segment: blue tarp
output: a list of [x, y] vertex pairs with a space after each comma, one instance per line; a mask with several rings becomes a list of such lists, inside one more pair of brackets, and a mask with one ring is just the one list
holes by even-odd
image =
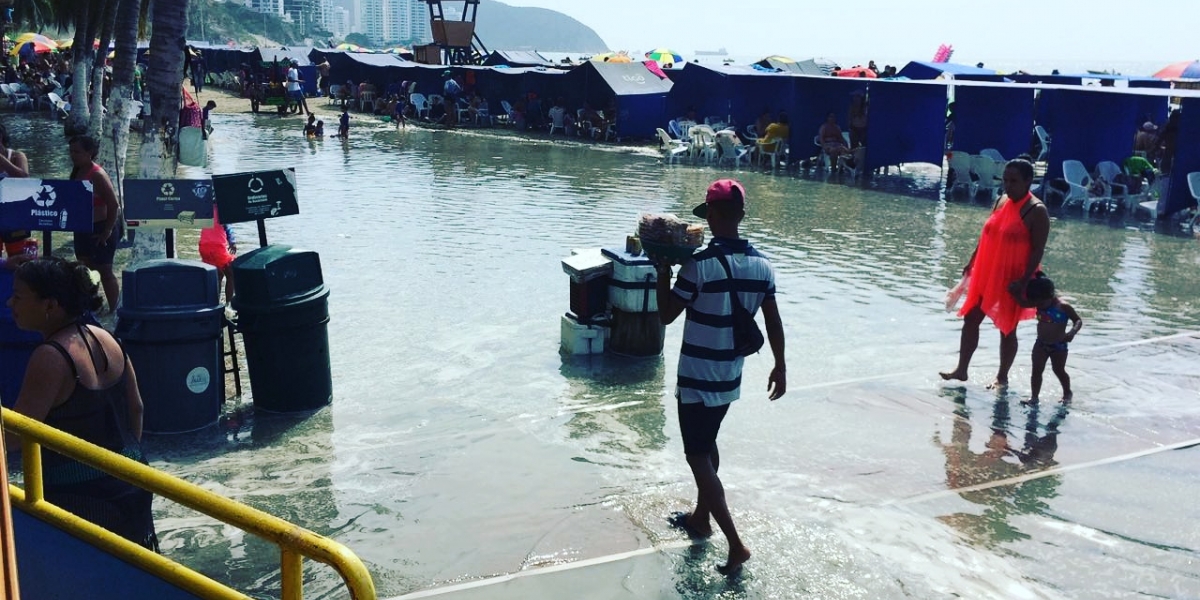
[[1080, 160], [1089, 171], [1093, 170], [1098, 162], [1108, 160], [1119, 163], [1131, 154], [1141, 106], [1145, 99], [1139, 95], [1127, 93], [1106, 93], [1098, 88], [1062, 89], [1055, 88], [1041, 90], [1037, 108], [1037, 122], [1045, 128], [1052, 138], [1048, 160], [1047, 178], [1061, 177], [1063, 160]]
[[[1189, 207], [1194, 201], [1187, 184], [1187, 175], [1192, 172], [1200, 172], [1200, 144], [1192, 143], [1178, 143], [1176, 147], [1169, 187], [1169, 194], [1165, 205], [1160, 202], [1159, 217], [1162, 218]], [[1193, 140], [1200, 139], [1200, 98], [1183, 98], [1179, 123], [1178, 140]]]
[[484, 66], [498, 66], [503, 65], [511, 67], [519, 67], [552, 66], [552, 62], [548, 59], [535, 51], [502, 51], [498, 50], [492, 52], [484, 62]]
[[298, 64], [297, 68], [302, 84], [302, 89], [306, 95], [314, 96], [318, 94], [317, 83], [318, 76], [315, 66], [309, 58], [313, 48], [309, 47], [297, 48], [272, 48], [258, 49], [263, 61], [278, 61], [282, 63], [293, 61]]
[[953, 63], [942, 63], [911, 61], [897, 73], [897, 76], [904, 77], [914, 80], [926, 80], [935, 79], [945, 74], [953, 76], [965, 75], [976, 76], [999, 76], [995, 70]]
[[763, 110], [769, 110], [772, 114], [789, 109], [792, 103], [793, 82], [791, 75], [775, 72], [760, 71], [752, 67], [737, 65], [705, 65], [689, 62], [684, 68], [671, 70], [667, 73], [675, 83], [668, 97], [668, 115], [673, 118], [685, 114], [688, 108], [695, 108], [698, 117], [719, 116], [741, 126], [751, 124]]
[[[788, 111], [790, 120], [790, 134], [789, 143], [793, 157], [817, 153], [813, 140], [829, 112], [833, 112], [837, 116], [839, 125], [843, 131], [848, 131], [848, 112], [853, 93], [857, 91], [866, 92], [869, 80], [864, 78], [852, 78], [797, 76], [793, 78], [793, 92], [791, 105]], [[941, 103], [944, 111], [944, 95]]]
[[1006, 158], [1012, 158], [1022, 153], [1029, 152], [1034, 121], [1034, 90], [1024, 86], [1011, 87], [955, 85], [955, 124], [954, 149], [974, 154], [985, 148], [995, 148]]
[[562, 85], [569, 91], [567, 95], [568, 104], [574, 106], [587, 102], [597, 110], [604, 110], [614, 99], [618, 111], [617, 136], [627, 138], [654, 138], [656, 128], [660, 128], [667, 122], [666, 109], [667, 95], [672, 86], [672, 81], [662, 79], [639, 63], [601, 63], [589, 61], [571, 70], [563, 79]]
[[866, 166], [870, 171], [879, 167], [919, 162], [941, 165], [944, 153], [944, 124], [947, 87], [939, 83], [914, 83], [882, 80], [870, 83], [866, 161]]

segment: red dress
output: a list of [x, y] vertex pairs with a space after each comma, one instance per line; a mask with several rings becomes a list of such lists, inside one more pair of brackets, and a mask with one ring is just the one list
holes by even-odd
[[990, 318], [1003, 335], [1008, 335], [1014, 331], [1019, 321], [1033, 319], [1036, 314], [1036, 308], [1022, 308], [1008, 290], [1009, 284], [1023, 277], [1026, 271], [1031, 250], [1030, 234], [1021, 216], [1021, 210], [1032, 200], [1032, 193], [1019, 200], [1010, 199], [1001, 208], [992, 213], [984, 225], [970, 274], [970, 281], [965, 301], [958, 314], [964, 316], [977, 306]]

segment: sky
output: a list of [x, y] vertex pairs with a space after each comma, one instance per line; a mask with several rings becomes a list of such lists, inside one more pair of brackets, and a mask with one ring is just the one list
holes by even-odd
[[954, 46], [953, 62], [972, 64], [983, 61], [988, 66], [1023, 64], [1053, 65], [1058, 62], [1102, 70], [1116, 68], [1129, 75], [1130, 62], [1157, 65], [1200, 58], [1200, 37], [1196, 33], [1200, 4], [1193, 0], [1161, 0], [1137, 6], [1126, 0], [1015, 0], [984, 2], [974, 0], [856, 0], [844, 3], [807, 0], [676, 0], [672, 2], [633, 0], [499, 0], [512, 6], [534, 6], [561, 11], [595, 30], [612, 50], [646, 51], [662, 45], [684, 54], [724, 47], [734, 56], [763, 56], [781, 54], [795, 58], [828, 57], [842, 63], [876, 61], [880, 67], [890, 63], [901, 67], [909, 60], [930, 60], [941, 43]]

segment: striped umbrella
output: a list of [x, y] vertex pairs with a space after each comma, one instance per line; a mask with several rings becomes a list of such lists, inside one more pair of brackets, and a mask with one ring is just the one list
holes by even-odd
[[645, 54], [646, 58], [656, 62], [662, 67], [669, 68], [678, 65], [685, 63], [683, 57], [678, 53], [666, 48], [658, 48]]
[[593, 56], [590, 60], [594, 62], [625, 63], [633, 63], [632, 59], [625, 50], [618, 52], [612, 52], [604, 53]]
[[34, 33], [24, 33], [17, 37], [13, 44], [13, 48], [10, 54], [15, 57], [25, 44], [32, 44], [34, 52], [41, 53], [52, 52], [58, 48], [58, 44], [52, 39], [40, 34]]
[[348, 43], [342, 43], [334, 47], [335, 50], [339, 50], [349, 52], [357, 52], [363, 49], [359, 46], [354, 44]]
[[1152, 75], [1154, 78], [1163, 79], [1200, 79], [1200, 61], [1192, 60], [1174, 63], [1165, 67]]

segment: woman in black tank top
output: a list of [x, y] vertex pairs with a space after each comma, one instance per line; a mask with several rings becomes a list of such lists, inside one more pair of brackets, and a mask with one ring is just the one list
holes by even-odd
[[[143, 408], [133, 366], [116, 339], [102, 328], [84, 323], [84, 315], [101, 307], [97, 283], [92, 280], [92, 271], [81, 264], [56, 258], [28, 261], [15, 272], [12, 297], [7, 300], [14, 320], [19, 328], [39, 332], [45, 340], [32, 354], [14, 410], [118, 454], [145, 463], [140, 444]], [[43, 466], [46, 500], [139, 544], [157, 550], [151, 511], [151, 493], [49, 450], [43, 448]]]

